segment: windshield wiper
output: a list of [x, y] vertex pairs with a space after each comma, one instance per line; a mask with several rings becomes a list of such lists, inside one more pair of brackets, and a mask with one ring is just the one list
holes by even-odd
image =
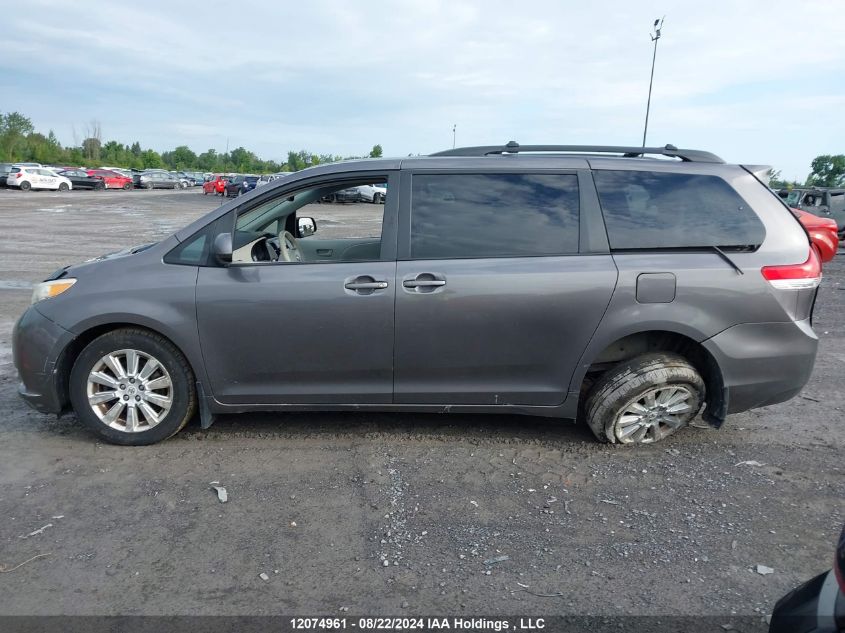
[[744, 275], [744, 272], [721, 248], [713, 244], [710, 248], [717, 254], [735, 270], [739, 275]]

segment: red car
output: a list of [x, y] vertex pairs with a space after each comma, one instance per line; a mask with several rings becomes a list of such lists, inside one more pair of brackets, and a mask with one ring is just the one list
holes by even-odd
[[204, 195], [211, 193], [218, 195], [225, 195], [228, 178], [222, 175], [216, 174], [203, 184], [203, 191]]
[[837, 252], [839, 241], [837, 231], [837, 222], [831, 218], [823, 218], [801, 210], [793, 208], [792, 211], [807, 231], [810, 237], [812, 246], [816, 251], [822, 263], [830, 261], [833, 259]]
[[113, 189], [118, 189], [129, 190], [133, 187], [132, 179], [115, 172], [108, 170], [97, 169], [87, 170], [88, 175], [94, 177], [99, 178], [104, 181], [106, 188]]

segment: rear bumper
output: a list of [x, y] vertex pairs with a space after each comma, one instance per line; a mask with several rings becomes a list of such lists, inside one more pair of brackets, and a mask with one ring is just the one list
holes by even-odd
[[736, 413], [789, 400], [800, 392], [812, 373], [818, 345], [818, 339], [807, 320], [791, 322], [761, 323], [742, 324], [734, 326], [703, 342], [703, 346], [711, 353], [720, 368], [728, 400], [727, 413]]
[[31, 306], [21, 317], [14, 327], [12, 339], [13, 360], [20, 377], [19, 395], [33, 408], [43, 413], [60, 413], [64, 407], [62, 388], [60, 382], [63, 378], [58, 371], [59, 361], [62, 353], [73, 339], [73, 334], [49, 320]]

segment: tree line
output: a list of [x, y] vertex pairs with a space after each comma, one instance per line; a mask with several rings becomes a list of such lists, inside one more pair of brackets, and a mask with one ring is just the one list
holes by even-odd
[[[85, 127], [85, 137], [80, 144], [66, 147], [59, 142], [51, 129], [46, 136], [36, 131], [30, 119], [17, 111], [4, 114], [0, 112], [0, 162], [35, 162], [54, 165], [109, 166], [138, 169], [163, 168], [175, 170], [214, 172], [267, 173], [283, 171], [296, 171], [314, 165], [361, 157], [313, 153], [306, 150], [288, 151], [286, 161], [264, 160], [242, 146], [221, 154], [212, 148], [198, 155], [185, 145], [161, 153], [143, 147], [137, 142], [130, 145], [111, 140], [103, 143], [100, 125], [95, 121]], [[770, 184], [774, 188], [810, 186], [845, 187], [845, 154], [817, 156], [811, 163], [811, 171], [804, 183], [784, 180], [779, 170], [772, 170]], [[382, 157], [382, 147], [376, 143], [368, 157]]]
[[[112, 140], [103, 143], [100, 125], [95, 121], [85, 128], [85, 138], [77, 145], [63, 147], [51, 129], [46, 136], [36, 131], [31, 120], [19, 112], [4, 113], [0, 113], [0, 162], [34, 162], [50, 165], [84, 166], [98, 167], [103, 165], [131, 169], [163, 168], [173, 170], [214, 172], [267, 173], [283, 171], [297, 171], [313, 165], [360, 157], [313, 153], [305, 150], [287, 152], [287, 160], [282, 162], [261, 159], [253, 152], [240, 146], [222, 154], [213, 149], [197, 154], [185, 145], [161, 153], [142, 147], [139, 143], [125, 144]], [[382, 157], [382, 146], [376, 143], [369, 153], [368, 157]]]

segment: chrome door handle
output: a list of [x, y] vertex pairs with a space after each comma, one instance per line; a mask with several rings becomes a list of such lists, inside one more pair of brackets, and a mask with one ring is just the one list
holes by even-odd
[[345, 284], [345, 288], [352, 290], [367, 290], [384, 289], [388, 287], [388, 282], [384, 281], [374, 281], [370, 282], [351, 282]]
[[445, 286], [447, 281], [443, 280], [424, 280], [426, 279], [419, 280], [413, 279], [415, 280], [407, 280], [403, 281], [403, 287], [409, 288], [428, 287], [436, 287]]

